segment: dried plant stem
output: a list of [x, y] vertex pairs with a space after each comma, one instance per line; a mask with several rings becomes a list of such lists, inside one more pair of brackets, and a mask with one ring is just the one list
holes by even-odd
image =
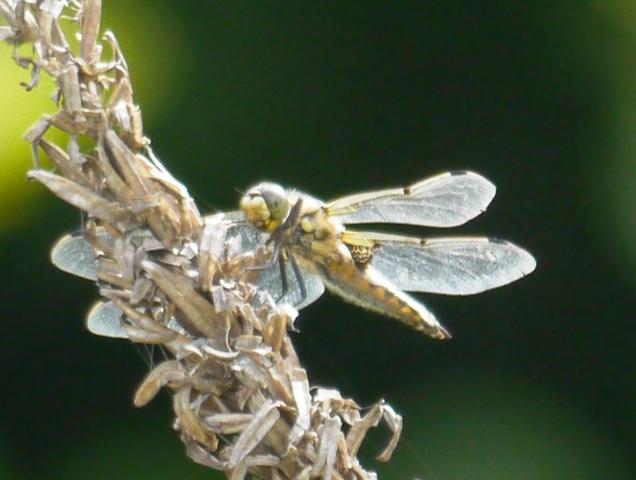
[[[287, 333], [298, 313], [290, 307], [276, 304], [267, 292], [259, 291], [247, 281], [246, 267], [261, 259], [262, 251], [251, 252], [242, 250], [238, 234], [224, 215], [202, 218], [184, 186], [172, 177], [153, 154], [143, 130], [140, 108], [134, 103], [127, 65], [114, 35], [107, 31], [100, 42], [101, 0], [0, 0], [0, 15], [7, 23], [0, 27], [0, 38], [17, 46], [25, 42], [33, 46], [31, 59], [14, 54], [17, 64], [30, 68], [32, 77], [26, 88], [34, 88], [42, 71], [54, 78], [61, 107], [55, 114], [41, 118], [25, 137], [32, 144], [36, 168], [27, 175], [47, 187], [53, 194], [87, 213], [84, 235], [99, 260], [94, 277], [98, 279], [102, 301], [93, 309], [92, 316], [113, 308], [122, 314], [119, 335], [137, 343], [162, 344], [174, 357], [156, 366], [136, 391], [134, 402], [138, 407], [147, 404], [163, 386], [172, 391], [175, 423], [190, 457], [199, 463], [225, 472], [229, 479], [244, 479], [248, 474], [261, 479], [369, 479], [377, 476], [361, 467], [356, 454], [368, 430], [384, 419], [394, 436], [377, 460], [388, 461], [401, 433], [401, 417], [381, 401], [364, 414], [358, 405], [335, 390], [311, 388]], [[72, 51], [59, 24], [63, 20], [78, 23], [81, 32], [79, 52]], [[44, 138], [52, 126], [70, 135], [66, 148]], [[56, 174], [39, 168], [40, 148], [55, 166]], [[89, 139], [90, 148], [80, 151], [79, 138]]]

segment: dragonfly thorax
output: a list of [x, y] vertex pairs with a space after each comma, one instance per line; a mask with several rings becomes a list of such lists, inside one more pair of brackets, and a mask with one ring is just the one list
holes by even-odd
[[344, 227], [337, 219], [329, 217], [324, 208], [322, 203], [306, 195], [303, 199], [307, 207], [304, 211], [300, 219], [298, 227], [302, 234], [309, 237], [313, 240], [322, 241], [329, 239], [337, 239], [344, 230]]

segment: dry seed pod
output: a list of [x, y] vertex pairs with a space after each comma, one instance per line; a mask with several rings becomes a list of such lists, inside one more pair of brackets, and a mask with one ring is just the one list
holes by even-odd
[[[15, 57], [18, 64], [32, 69], [28, 89], [36, 85], [41, 71], [53, 77], [57, 85], [60, 110], [41, 119], [25, 137], [32, 145], [36, 168], [28, 176], [44, 185], [56, 195], [87, 214], [83, 231], [61, 238], [50, 255], [54, 264], [67, 272], [98, 282], [101, 299], [90, 312], [86, 323], [90, 331], [100, 335], [162, 345], [172, 358], [156, 366], [141, 384], [134, 398], [135, 405], [147, 404], [163, 386], [172, 392], [176, 426], [192, 460], [225, 473], [230, 478], [297, 479], [310, 477], [372, 479], [376, 475], [363, 469], [348, 444], [357, 448], [371, 423], [356, 404], [338, 393], [316, 388], [312, 396], [306, 371], [301, 366], [288, 333], [298, 311], [276, 303], [282, 293], [273, 276], [246, 273], [246, 268], [267, 258], [263, 234], [237, 223], [236, 211], [203, 220], [187, 190], [165, 168], [150, 149], [121, 49], [112, 32], [105, 32], [106, 49], [100, 40], [101, 0], [46, 1], [0, 0], [0, 14], [7, 23], [0, 27], [0, 39], [15, 43], [32, 42], [34, 59]], [[310, 274], [304, 280], [310, 299], [303, 303], [288, 295], [284, 300], [301, 308], [324, 292], [323, 283]], [[59, 23], [62, 16], [76, 22], [81, 33], [79, 51], [73, 51]], [[402, 423], [397, 416], [382, 403], [371, 409], [385, 419], [395, 434], [388, 448], [393, 448]], [[51, 125], [71, 135], [69, 145], [61, 146], [46, 138]], [[39, 146], [57, 167], [56, 173], [39, 170]], [[298, 294], [298, 282], [292, 279], [291, 291]], [[104, 52], [113, 52], [113, 58], [104, 58]], [[84, 151], [79, 145], [93, 145]]]

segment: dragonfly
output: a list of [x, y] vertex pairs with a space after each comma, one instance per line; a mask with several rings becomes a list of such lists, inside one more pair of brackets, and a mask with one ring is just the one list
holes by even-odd
[[[397, 224], [441, 228], [460, 226], [482, 213], [492, 201], [496, 192], [495, 185], [482, 176], [470, 171], [443, 172], [409, 186], [356, 194], [325, 202], [299, 191], [268, 182], [263, 182], [248, 189], [241, 198], [239, 211], [225, 214], [224, 219], [231, 225], [226, 236], [238, 240], [241, 251], [252, 251], [264, 246], [270, 249], [269, 261], [249, 268], [259, 273], [253, 283], [281, 303], [289, 303], [300, 309], [316, 301], [327, 289], [351, 303], [392, 318], [436, 339], [450, 338], [450, 333], [424, 304], [405, 292], [423, 292], [448, 295], [472, 295], [511, 283], [531, 273], [537, 265], [531, 253], [510, 242], [489, 237], [454, 237], [426, 238], [351, 229], [349, 225], [368, 224]], [[92, 247], [81, 235], [67, 235], [58, 242], [51, 254], [52, 262], [62, 270], [91, 279], [97, 279], [97, 260]], [[89, 313], [88, 328], [94, 333], [109, 336], [124, 336], [121, 326], [121, 312], [111, 304], [101, 303]]]
[[483, 212], [494, 198], [496, 187], [488, 180], [472, 171], [445, 172], [410, 186], [351, 195], [325, 203], [304, 193], [267, 182], [252, 187], [241, 198], [240, 207], [249, 223], [270, 235], [267, 241], [272, 247], [271, 263], [257, 268], [268, 269], [278, 265], [283, 293], [289, 290], [287, 263], [291, 266], [302, 301], [306, 302], [310, 293], [303, 283], [303, 271], [311, 272], [331, 291], [349, 302], [396, 319], [421, 332], [438, 339], [450, 338], [450, 334], [424, 304], [404, 292], [411, 291], [451, 295], [472, 295], [510, 283], [532, 272], [537, 263], [529, 252], [508, 241], [485, 237], [422, 238], [378, 232], [352, 230], [347, 226], [358, 224], [397, 224], [444, 228], [460, 226]]

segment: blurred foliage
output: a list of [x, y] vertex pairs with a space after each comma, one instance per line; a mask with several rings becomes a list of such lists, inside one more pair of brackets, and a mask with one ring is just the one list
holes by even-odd
[[42, 114], [53, 110], [49, 93], [52, 88], [52, 82], [47, 78], [40, 88], [31, 93], [27, 101], [23, 89], [19, 86], [19, 82], [29, 82], [28, 72], [19, 69], [11, 60], [12, 49], [3, 43], [0, 46], [0, 109], [1, 114], [0, 125], [0, 232], [8, 233], [12, 226], [19, 227], [20, 223], [29, 221], [28, 213], [37, 191], [25, 188], [25, 172], [32, 164], [30, 149], [26, 148], [22, 136], [25, 132]]
[[[384, 396], [406, 418], [405, 438], [390, 466], [376, 466], [385, 478], [490, 479], [635, 478], [633, 446], [636, 427], [634, 334], [636, 246], [634, 175], [636, 109], [636, 27], [633, 3], [626, 0], [486, 2], [319, 2], [199, 2], [103, 0], [107, 26], [114, 30], [126, 54], [148, 132], [167, 167], [193, 191], [203, 210], [234, 208], [238, 189], [263, 179], [280, 181], [326, 198], [368, 188], [401, 185], [446, 169], [469, 168], [490, 177], [500, 189], [488, 213], [457, 232], [496, 235], [516, 241], [535, 254], [540, 264], [535, 274], [510, 287], [469, 298], [425, 297], [456, 337], [449, 343], [435, 343], [393, 323], [327, 296], [302, 312], [297, 345], [315, 384], [336, 385], [365, 404]], [[18, 473], [1, 478], [222, 478], [188, 462], [170, 425], [166, 397], [137, 412], [129, 399], [147, 369], [132, 345], [92, 337], [81, 328], [83, 315], [95, 297], [95, 286], [53, 270], [45, 254], [57, 235], [79, 227], [79, 215], [35, 185], [22, 181], [31, 159], [29, 148], [19, 137], [50, 105], [48, 83], [26, 95], [17, 84], [29, 76], [10, 63], [10, 48], [0, 47], [0, 234], [3, 368], [0, 420], [4, 459]], [[377, 431], [375, 444], [364, 447], [370, 463], [385, 438]]]
[[[107, 28], [116, 23], [117, 39], [126, 46], [126, 59], [133, 67], [137, 103], [143, 105], [145, 118], [153, 118], [157, 112], [170, 106], [178, 97], [168, 93], [177, 90], [183, 78], [180, 73], [183, 66], [189, 61], [188, 52], [180, 25], [170, 21], [170, 12], [153, 6], [154, 2], [140, 1], [134, 2], [117, 1], [107, 1], [102, 26]], [[53, 112], [53, 82], [43, 74], [43, 80], [35, 90], [26, 93], [19, 83], [30, 81], [29, 72], [18, 68], [11, 59], [13, 48], [6, 44], [0, 43], [0, 103], [0, 185], [0, 232], [8, 232], [33, 219], [33, 210], [39, 208], [34, 197], [47, 195], [40, 189], [25, 188], [25, 171], [33, 165], [30, 149], [26, 148], [21, 136], [44, 114]], [[155, 47], [157, 35], [163, 35], [175, 51], [182, 52], [178, 59]], [[29, 49], [24, 46], [19, 52], [25, 56], [31, 56]]]
[[629, 277], [633, 280], [632, 272], [636, 269], [636, 192], [634, 188], [634, 173], [636, 169], [636, 82], [636, 62], [634, 56], [634, 46], [636, 42], [636, 3], [625, 0], [599, 1], [590, 4], [590, 14], [581, 21], [581, 37], [586, 39], [586, 50], [592, 71], [601, 83], [603, 92], [602, 121], [606, 128], [606, 136], [598, 143], [598, 161], [591, 165], [588, 173], [586, 194], [597, 192], [603, 200], [596, 205], [588, 199], [601, 228], [608, 228], [611, 235], [612, 244], [619, 248], [611, 249], [609, 257], [619, 265], [630, 262]]
[[6, 443], [0, 439], [0, 479], [11, 479], [18, 478], [15, 474], [10, 467], [10, 463], [9, 458], [10, 458], [9, 451], [5, 449]]
[[[396, 460], [397, 467], [385, 470], [388, 478], [430, 478], [492, 480], [570, 479], [589, 480], [604, 478], [630, 478], [628, 463], [618, 454], [612, 441], [594, 426], [594, 420], [562, 398], [558, 391], [545, 391], [536, 383], [501, 372], [496, 377], [490, 372], [473, 371], [468, 376], [469, 367], [459, 371], [448, 381], [427, 386], [425, 390], [412, 390], [403, 400], [405, 404], [404, 412], [413, 422], [404, 439], [404, 444]], [[473, 394], [458, 396], [458, 392], [468, 391]]]
[[68, 480], [128, 478], [139, 478], [175, 480], [185, 478], [192, 480], [218, 478], [206, 468], [185, 460], [184, 448], [177, 435], [165, 435], [164, 431], [170, 431], [168, 416], [164, 416], [163, 421], [151, 423], [141, 417], [129, 418], [125, 424], [120, 422], [109, 425], [105, 422], [96, 421], [91, 433], [80, 434], [77, 442], [60, 444], [51, 449], [45, 461], [45, 466], [39, 473], [38, 478], [62, 478]]

